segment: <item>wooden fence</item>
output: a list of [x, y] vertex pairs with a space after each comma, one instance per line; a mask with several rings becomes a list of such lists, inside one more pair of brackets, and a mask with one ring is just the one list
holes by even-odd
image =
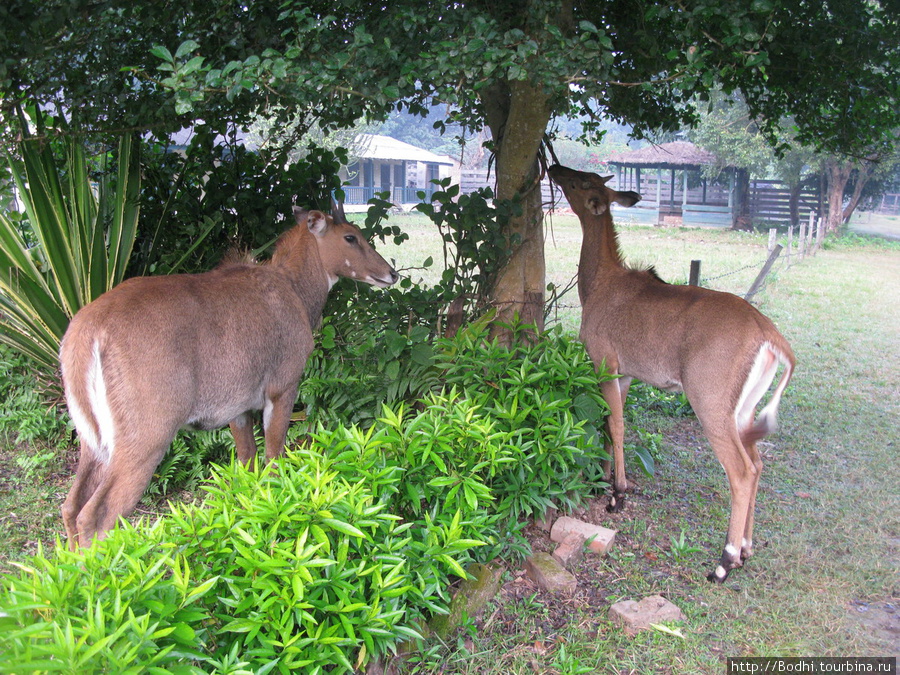
[[[725, 227], [731, 226], [731, 204], [729, 200], [729, 186], [695, 179], [688, 183], [686, 200], [684, 180], [667, 181], [668, 173], [663, 173], [661, 183], [656, 172], [646, 171], [641, 175], [639, 188], [643, 198], [634, 208], [628, 210], [628, 218], [639, 223], [656, 223], [680, 218], [683, 225]], [[790, 191], [783, 182], [766, 180], [751, 180], [750, 185], [750, 215], [753, 222], [774, 225], [788, 225], [790, 221]], [[461, 171], [461, 192], [470, 193], [480, 188], [494, 185], [494, 177], [483, 170], [465, 170]], [[818, 218], [821, 207], [819, 189], [817, 185], [801, 192], [799, 207], [801, 219], [808, 219], [811, 213]], [[616, 176], [610, 183], [611, 188], [623, 190], [637, 190], [633, 175]], [[549, 180], [542, 183], [542, 200], [548, 209], [553, 205]], [[555, 198], [566, 205], [558, 189]]]
[[887, 193], [882, 196], [880, 204], [875, 210], [875, 212], [884, 215], [900, 215], [900, 193]]
[[[760, 180], [751, 180], [750, 207], [751, 217], [754, 222], [762, 221], [774, 224], [790, 224], [790, 191], [785, 184], [778, 181]], [[822, 208], [818, 186], [811, 188], [806, 188], [801, 191], [799, 203], [799, 215], [801, 220], [809, 219], [811, 213], [815, 218], [819, 215]]]

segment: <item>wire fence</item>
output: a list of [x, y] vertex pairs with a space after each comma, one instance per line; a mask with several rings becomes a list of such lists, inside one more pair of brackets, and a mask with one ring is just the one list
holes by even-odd
[[[702, 276], [702, 261], [692, 260], [692, 284], [721, 291], [722, 281], [743, 275], [752, 270], [759, 271], [743, 296], [749, 303], [759, 294], [765, 291], [770, 280], [804, 258], [815, 255], [824, 240], [824, 219], [817, 219], [811, 214], [808, 222], [803, 221], [795, 236], [794, 227], [789, 227], [785, 244], [778, 243], [777, 229], [772, 228], [769, 233], [769, 243], [767, 255], [735, 268], [710, 276]], [[571, 281], [562, 287], [553, 289], [546, 302], [545, 319], [559, 321], [559, 310], [577, 310], [581, 308], [580, 303], [574, 304], [563, 301], [577, 285], [577, 273]]]

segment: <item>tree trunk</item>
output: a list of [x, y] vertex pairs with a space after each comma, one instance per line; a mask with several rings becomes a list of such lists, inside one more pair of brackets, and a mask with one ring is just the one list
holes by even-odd
[[845, 188], [853, 168], [852, 163], [833, 160], [828, 162], [826, 166], [827, 182], [827, 200], [828, 206], [826, 224], [826, 232], [830, 234], [839, 231], [843, 221], [843, 200]]
[[752, 229], [752, 223], [750, 213], [750, 188], [749, 171], [745, 169], [737, 169], [735, 173], [735, 203], [732, 218], [732, 229], [739, 230], [748, 230]]
[[496, 163], [496, 196], [498, 200], [518, 199], [522, 209], [505, 224], [505, 233], [511, 246], [512, 256], [499, 274], [491, 293], [491, 301], [498, 311], [494, 334], [506, 343], [510, 342], [510, 333], [496, 324], [512, 322], [517, 316], [521, 323], [534, 325], [538, 331], [543, 329], [545, 275], [543, 217], [540, 183], [539, 150], [551, 113], [548, 100], [542, 89], [526, 82], [512, 81], [485, 91], [483, 96], [487, 122], [494, 140]]
[[869, 161], [862, 161], [856, 166], [857, 176], [852, 195], [842, 214], [842, 223], [847, 224], [858, 205], [864, 188], [871, 174], [873, 164]]

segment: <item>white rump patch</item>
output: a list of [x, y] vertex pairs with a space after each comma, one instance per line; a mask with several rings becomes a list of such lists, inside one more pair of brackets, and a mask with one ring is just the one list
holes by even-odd
[[107, 391], [103, 373], [99, 342], [95, 341], [93, 346], [92, 357], [86, 376], [86, 381], [88, 400], [99, 431], [99, 439], [91, 445], [95, 455], [98, 460], [108, 465], [111, 459], [115, 440], [115, 431], [112, 413], [107, 396]]
[[95, 433], [94, 427], [75, 397], [67, 388], [66, 395], [68, 409], [81, 440], [82, 444], [91, 449], [96, 455], [99, 441]]
[[[761, 345], [745, 382], [734, 413], [737, 426], [740, 431], [746, 429], [752, 424], [755, 408], [770, 386], [777, 370], [779, 360], [777, 352], [771, 343], [767, 341]], [[763, 412], [771, 409], [772, 401]], [[777, 407], [777, 399], [773, 396], [773, 401]]]
[[263, 425], [264, 431], [268, 429], [273, 409], [273, 404], [271, 399], [266, 398], [263, 411]]

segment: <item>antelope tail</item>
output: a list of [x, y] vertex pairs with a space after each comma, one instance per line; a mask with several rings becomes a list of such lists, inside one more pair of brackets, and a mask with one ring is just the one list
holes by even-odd
[[61, 361], [65, 393], [70, 413], [82, 444], [93, 454], [95, 458], [105, 464], [109, 463], [112, 453], [114, 441], [114, 429], [111, 409], [107, 394], [107, 387], [101, 355], [101, 336], [91, 341], [76, 339], [64, 340], [61, 349]]
[[741, 430], [741, 439], [744, 445], [752, 444], [773, 433], [777, 428], [777, 414], [781, 397], [792, 376], [794, 366], [793, 360], [777, 349], [770, 346], [771, 353], [775, 358], [775, 363], [782, 365], [784, 369], [780, 379], [769, 401], [760, 412], [756, 419], [753, 423]]

